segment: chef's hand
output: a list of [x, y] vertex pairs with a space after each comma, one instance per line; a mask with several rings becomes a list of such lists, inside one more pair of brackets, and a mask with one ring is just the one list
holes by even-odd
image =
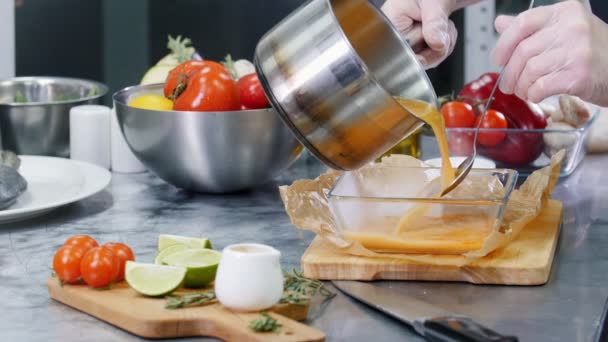
[[422, 24], [422, 37], [427, 46], [420, 51], [416, 51], [419, 61], [427, 68], [431, 68], [436, 66], [441, 62], [453, 51], [457, 37], [457, 32], [454, 23], [448, 18], [454, 9], [454, 0], [387, 0], [382, 7], [382, 10], [400, 32], [402, 36], [406, 38], [417, 35], [413, 31], [420, 28], [418, 24]]
[[414, 44], [419, 37], [425, 43], [423, 48], [415, 51], [420, 62], [427, 68], [435, 67], [451, 54], [455, 46], [457, 38], [457, 31], [453, 22], [449, 19], [449, 15], [454, 11], [482, 0], [387, 0], [382, 7], [382, 10], [395, 26], [403, 37], [414, 40]]
[[608, 30], [608, 25], [595, 16], [578, 1], [566, 1], [554, 5], [535, 8], [522, 13], [516, 17], [500, 16], [495, 21], [496, 30], [501, 34], [493, 54], [493, 61], [500, 66], [506, 65], [505, 73], [500, 87], [503, 92], [516, 95], [532, 102], [538, 102], [552, 95], [565, 94], [578, 96], [584, 100], [600, 105], [608, 105]]

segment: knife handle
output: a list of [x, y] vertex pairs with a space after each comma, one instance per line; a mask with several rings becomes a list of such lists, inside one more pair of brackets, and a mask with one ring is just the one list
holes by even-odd
[[518, 338], [514, 336], [505, 336], [498, 333], [473, 321], [472, 319], [465, 317], [459, 317], [449, 316], [447, 317], [441, 317], [425, 320], [423, 324], [424, 330], [424, 336], [427, 340], [435, 342], [517, 342]]

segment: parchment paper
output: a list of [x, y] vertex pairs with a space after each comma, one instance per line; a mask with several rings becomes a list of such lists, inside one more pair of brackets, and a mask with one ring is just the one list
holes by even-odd
[[[359, 242], [348, 240], [340, 233], [330, 209], [327, 195], [341, 173], [332, 169], [313, 180], [299, 180], [288, 186], [283, 186], [279, 188], [286, 212], [295, 226], [300, 229], [311, 231], [324, 239], [337, 249], [345, 253], [359, 256], [404, 259], [438, 265], [453, 265], [462, 266], [487, 255], [493, 251], [504, 246], [517, 237], [523, 228], [538, 215], [550, 196], [559, 177], [561, 164], [566, 151], [561, 151], [554, 155], [549, 166], [536, 171], [526, 179], [519, 189], [513, 191], [507, 204], [503, 220], [500, 225], [496, 226], [486, 237], [483, 245], [480, 249], [459, 255], [451, 255], [443, 254], [440, 258], [432, 254], [412, 254], [378, 253], [366, 248]], [[380, 163], [369, 165], [364, 168], [373, 168], [385, 166], [398, 167], [406, 167], [425, 166], [420, 160], [404, 155], [393, 155], [384, 159]]]

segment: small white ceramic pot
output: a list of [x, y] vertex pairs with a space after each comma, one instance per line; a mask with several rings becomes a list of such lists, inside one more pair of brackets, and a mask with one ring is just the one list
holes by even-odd
[[224, 248], [215, 281], [215, 291], [217, 298], [221, 304], [231, 309], [241, 311], [257, 311], [267, 309], [278, 303], [283, 293], [283, 275], [280, 263], [280, 252], [274, 248], [266, 245], [250, 243], [242, 243], [228, 246]]

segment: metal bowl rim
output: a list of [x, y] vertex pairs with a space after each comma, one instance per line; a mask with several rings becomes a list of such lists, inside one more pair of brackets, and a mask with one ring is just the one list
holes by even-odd
[[25, 107], [42, 106], [55, 105], [74, 104], [80, 102], [84, 102], [98, 99], [106, 95], [109, 90], [108, 86], [103, 83], [89, 79], [65, 77], [43, 76], [23, 76], [21, 77], [17, 77], [1, 80], [0, 81], [0, 85], [18, 83], [28, 81], [35, 81], [46, 80], [51, 81], [70, 82], [87, 83], [97, 87], [98, 91], [96, 95], [84, 97], [78, 99], [46, 102], [34, 102], [18, 103], [14, 102], [10, 103], [0, 103], [0, 106], [17, 107]]
[[115, 92], [112, 97], [114, 103], [139, 111], [150, 113], [155, 113], [163, 115], [193, 115], [211, 114], [234, 115], [242, 115], [240, 114], [251, 115], [265, 113], [269, 113], [276, 114], [276, 110], [272, 107], [260, 109], [234, 110], [235, 111], [189, 111], [167, 110], [155, 110], [131, 107], [123, 100], [137, 91], [137, 90], [146, 89], [152, 90], [162, 87], [163, 83], [155, 83], [157, 84], [137, 85], [129, 86]]

